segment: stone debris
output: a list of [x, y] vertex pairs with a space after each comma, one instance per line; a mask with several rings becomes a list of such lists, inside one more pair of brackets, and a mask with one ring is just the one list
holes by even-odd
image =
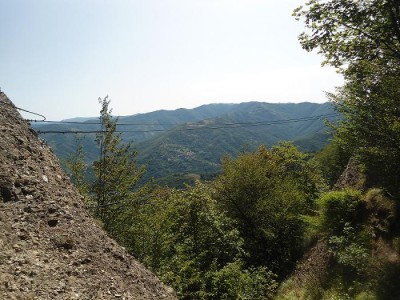
[[163, 299], [177, 299], [174, 291], [164, 285], [149, 271], [136, 261], [98, 226], [86, 210], [81, 197], [61, 168], [53, 152], [37, 136], [26, 121], [22, 119], [14, 106], [4, 93], [0, 92], [0, 299]]

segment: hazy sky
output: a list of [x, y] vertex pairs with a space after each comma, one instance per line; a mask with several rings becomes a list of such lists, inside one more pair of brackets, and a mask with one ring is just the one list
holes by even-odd
[[110, 96], [114, 115], [127, 115], [162, 109], [191, 108], [208, 103], [234, 103], [252, 101], [279, 102], [326, 102], [324, 91], [331, 91], [342, 83], [341, 77], [331, 68], [320, 66], [322, 58], [315, 53], [306, 53], [298, 43], [297, 36], [305, 27], [291, 16], [293, 9], [303, 4], [308, 0], [0, 0], [0, 87], [17, 106], [43, 114], [51, 121], [78, 116], [97, 116], [100, 108], [97, 102], [98, 97]]

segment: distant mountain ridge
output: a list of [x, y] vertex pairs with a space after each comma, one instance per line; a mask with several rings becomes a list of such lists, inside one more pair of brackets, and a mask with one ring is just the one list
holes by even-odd
[[81, 122], [94, 121], [100, 119], [97, 117], [73, 117], [75, 118], [64, 119], [59, 122]]
[[[283, 140], [292, 141], [304, 151], [316, 151], [320, 149], [326, 144], [329, 137], [329, 128], [325, 125], [324, 119], [334, 122], [339, 118], [331, 103], [318, 104], [306, 102], [297, 104], [291, 103], [282, 104], [259, 102], [247, 102], [238, 104], [210, 104], [191, 109], [179, 109], [170, 111], [162, 110], [130, 116], [119, 117], [117, 129], [123, 131], [121, 134], [124, 141], [133, 142], [139, 151], [138, 162], [147, 165], [147, 178], [153, 177], [157, 179], [163, 178], [166, 183], [189, 175], [196, 176], [219, 173], [221, 156], [234, 156], [243, 151], [253, 151], [261, 144], [272, 146]], [[53, 148], [56, 154], [61, 158], [65, 158], [75, 148], [75, 137], [71, 134], [53, 133], [40, 134]], [[71, 124], [57, 123], [42, 125], [36, 129], [40, 132], [59, 131], [94, 131], [99, 130], [100, 126], [94, 122], [95, 118], [86, 120], [82, 123]], [[82, 140], [86, 154], [86, 159], [88, 163], [96, 159], [98, 151], [94, 141], [95, 134], [82, 134]]]

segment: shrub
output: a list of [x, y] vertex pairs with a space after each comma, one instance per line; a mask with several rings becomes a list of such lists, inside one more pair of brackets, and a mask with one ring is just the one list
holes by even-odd
[[365, 203], [362, 199], [360, 191], [352, 190], [344, 190], [342, 191], [337, 191], [329, 192], [321, 196], [321, 197], [317, 202], [320, 209], [320, 225], [322, 226], [322, 230], [329, 235], [340, 235], [342, 232], [346, 224], [353, 226], [359, 222], [365, 210]]
[[265, 268], [263, 267], [247, 269], [243, 269], [243, 263], [237, 259], [236, 261], [229, 263], [223, 268], [213, 274], [213, 284], [215, 292], [213, 296], [214, 299], [228, 300], [233, 299], [249, 299], [253, 300], [272, 299], [275, 293], [277, 286], [277, 284], [274, 279], [276, 276]]

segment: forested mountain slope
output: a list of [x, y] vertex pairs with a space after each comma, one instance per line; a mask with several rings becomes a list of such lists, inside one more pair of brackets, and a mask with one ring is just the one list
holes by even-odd
[[157, 179], [171, 173], [215, 173], [219, 171], [220, 161], [223, 156], [234, 156], [243, 151], [253, 151], [261, 144], [272, 146], [283, 140], [292, 141], [307, 151], [315, 151], [321, 148], [328, 140], [328, 129], [324, 124], [324, 119], [335, 120], [336, 116], [313, 118], [318, 116], [332, 114], [334, 110], [330, 104], [315, 104], [311, 103], [291, 104], [276, 104], [252, 102], [236, 105], [231, 111], [215, 118], [202, 121], [195, 125], [185, 124], [157, 137], [138, 144], [139, 154], [139, 160], [148, 165], [149, 174], [154, 175]]
[[[321, 149], [326, 143], [329, 137], [328, 128], [324, 123], [325, 118], [333, 122], [338, 118], [331, 104], [301, 103], [276, 104], [259, 102], [248, 102], [239, 104], [215, 104], [205, 105], [192, 109], [180, 109], [172, 111], [157, 111], [150, 113], [120, 117], [118, 130], [122, 131], [122, 137], [125, 142], [133, 142], [139, 151], [138, 162], [147, 165], [148, 170], [146, 178], [164, 178], [168, 176], [191, 174], [214, 174], [219, 171], [221, 157], [226, 156], [235, 156], [241, 151], [254, 150], [261, 144], [271, 146], [282, 140], [292, 141], [306, 151], [315, 151]], [[59, 123], [35, 126], [39, 133], [48, 132], [41, 135], [51, 146], [60, 158], [64, 159], [76, 148], [75, 135], [60, 133], [66, 131], [94, 131], [99, 130], [99, 126], [95, 120], [87, 120], [81, 124], [71, 123]], [[85, 152], [86, 161], [90, 163], [98, 156], [98, 150], [94, 140], [95, 134], [83, 134], [82, 142]], [[58, 133], [47, 133], [55, 130]]]

